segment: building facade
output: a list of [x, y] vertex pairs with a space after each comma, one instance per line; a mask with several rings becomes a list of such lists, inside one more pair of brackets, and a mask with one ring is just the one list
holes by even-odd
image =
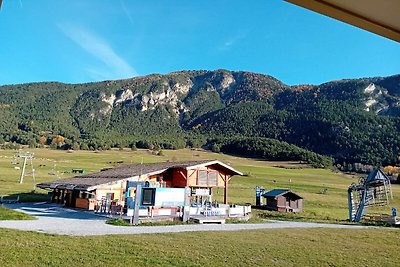
[[156, 188], [182, 188], [189, 187], [193, 198], [200, 201], [206, 198], [211, 201], [214, 188], [219, 188], [224, 190], [224, 204], [228, 203], [228, 183], [232, 176], [243, 174], [228, 165], [219, 161], [204, 161], [168, 162], [124, 165], [119, 167], [106, 169], [97, 173], [88, 174], [67, 179], [58, 180], [46, 183], [39, 183], [37, 187], [50, 190], [52, 191], [52, 201], [55, 203], [61, 203], [68, 207], [80, 208], [90, 210], [98, 209], [105, 203], [112, 207], [125, 207], [127, 198], [134, 197], [135, 193], [134, 185], [141, 183], [147, 187]]

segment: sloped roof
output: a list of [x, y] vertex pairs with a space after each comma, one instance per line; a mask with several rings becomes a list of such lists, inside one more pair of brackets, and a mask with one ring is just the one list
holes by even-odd
[[274, 189], [272, 190], [271, 190], [262, 194], [262, 196], [267, 197], [276, 197], [287, 194], [288, 193], [292, 194], [297, 197], [301, 199], [303, 198], [297, 194], [293, 192], [288, 189]]
[[124, 165], [117, 167], [94, 173], [78, 176], [71, 178], [56, 180], [51, 182], [36, 184], [40, 188], [62, 188], [66, 189], [73, 188], [80, 190], [94, 190], [98, 186], [117, 182], [121, 180], [125, 180], [137, 177], [138, 178], [142, 175], [147, 175], [145, 176], [160, 174], [171, 168], [178, 168], [187, 169], [205, 166], [217, 165], [231, 175], [244, 175], [226, 164], [216, 160], [204, 160], [202, 161], [192, 161], [170, 162], [136, 164]]
[[390, 182], [390, 180], [383, 171], [379, 169], [376, 169], [371, 172], [370, 172], [365, 181], [365, 183], [370, 184], [381, 184]]

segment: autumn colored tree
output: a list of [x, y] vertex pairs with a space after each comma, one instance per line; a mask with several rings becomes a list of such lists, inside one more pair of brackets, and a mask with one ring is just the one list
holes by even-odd
[[45, 136], [40, 136], [39, 140], [39, 144], [44, 145], [47, 143], [47, 137]]
[[52, 143], [52, 144], [57, 146], [58, 147], [59, 147], [65, 144], [65, 138], [63, 136], [59, 135], [58, 135], [54, 137], [53, 136]]

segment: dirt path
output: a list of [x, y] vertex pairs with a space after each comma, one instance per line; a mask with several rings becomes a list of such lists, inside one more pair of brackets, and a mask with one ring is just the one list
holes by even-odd
[[67, 209], [51, 204], [36, 203], [32, 204], [22, 204], [10, 205], [7, 207], [17, 210], [36, 216], [37, 220], [23, 221], [0, 221], [0, 228], [9, 228], [28, 231], [33, 231], [54, 234], [77, 236], [109, 235], [112, 234], [141, 234], [162, 233], [179, 232], [202, 231], [231, 231], [261, 229], [301, 228], [365, 228], [365, 226], [331, 224], [300, 222], [277, 221], [258, 224], [206, 224], [202, 225], [198, 224], [165, 226], [134, 226], [130, 227], [122, 226], [114, 226], [105, 224], [106, 217], [96, 215], [90, 212]]

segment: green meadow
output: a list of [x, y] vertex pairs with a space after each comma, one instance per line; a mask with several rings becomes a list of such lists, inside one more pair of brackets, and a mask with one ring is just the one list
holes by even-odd
[[[0, 266], [6, 266], [112, 266], [292, 266], [400, 266], [400, 256], [398, 252], [400, 238], [400, 230], [392, 227], [377, 227], [366, 229], [279, 229], [230, 232], [205, 232], [85, 237], [71, 237], [4, 229], [0, 229]], [[189, 160], [218, 159], [231, 165], [247, 175], [233, 177], [230, 184], [229, 202], [240, 204], [255, 202], [255, 185], [262, 186], [267, 189], [280, 188], [289, 188], [304, 197], [304, 212], [296, 214], [275, 213], [254, 210], [254, 213], [263, 218], [345, 223], [347, 218], [347, 187], [358, 180], [358, 176], [348, 175], [324, 169], [313, 169], [301, 164], [290, 162], [268, 162], [188, 149], [163, 151], [163, 156], [157, 156], [145, 150], [79, 151], [71, 152], [42, 149], [28, 150], [35, 153], [34, 165], [37, 183], [74, 176], [71, 169], [84, 169], [88, 172], [94, 172], [106, 167], [111, 167], [123, 163], [153, 162], [171, 160]], [[0, 195], [14, 197], [18, 195], [25, 199], [43, 199], [47, 192], [43, 190], [36, 190], [36, 195], [31, 195], [35, 185], [31, 177], [25, 177], [24, 184], [19, 184], [19, 180], [21, 159], [14, 158], [16, 151], [0, 150]], [[391, 207], [400, 207], [400, 189], [398, 185], [393, 185], [393, 199], [390, 206], [376, 208], [369, 212], [390, 214]], [[30, 219], [17, 213], [0, 208], [0, 219]], [[216, 200], [222, 200], [223, 190], [215, 190]]]
[[286, 229], [228, 232], [203, 232], [108, 236], [86, 237], [70, 237], [0, 229], [0, 262], [1, 266], [179, 266], [358, 266], [399, 266], [400, 258], [398, 251], [400, 239], [400, 229], [386, 228], [380, 229]]
[[[36, 183], [71, 177], [77, 174], [71, 173], [72, 169], [83, 169], [87, 172], [97, 172], [103, 168], [116, 166], [120, 164], [147, 162], [216, 159], [220, 160], [231, 165], [245, 174], [245, 176], [235, 176], [231, 179], [229, 191], [229, 202], [233, 204], [243, 204], [248, 203], [255, 204], [255, 186], [262, 186], [267, 189], [282, 188], [289, 188], [304, 198], [304, 212], [296, 214], [286, 214], [260, 211], [255, 213], [272, 218], [302, 220], [341, 222], [345, 222], [348, 216], [347, 203], [347, 189], [350, 184], [358, 181], [359, 176], [345, 174], [326, 169], [316, 169], [294, 162], [271, 162], [237, 157], [204, 151], [187, 149], [179, 150], [165, 150], [160, 157], [146, 150], [127, 150], [87, 151], [75, 151], [71, 152], [46, 149], [30, 149], [25, 151], [33, 152], [35, 156], [34, 163]], [[0, 196], [14, 195], [20, 195], [21, 199], [43, 199], [43, 195], [48, 193], [43, 190], [36, 190], [36, 195], [29, 194], [34, 188], [34, 182], [31, 176], [24, 177], [24, 184], [18, 184], [22, 166], [22, 160], [14, 155], [19, 151], [7, 150], [0, 150]], [[392, 207], [400, 208], [400, 185], [393, 185], [393, 198], [389, 206], [370, 209], [368, 213], [379, 214], [390, 214]], [[213, 193], [216, 201], [222, 201], [223, 195], [223, 189], [215, 189]], [[27, 165], [27, 172], [30, 173], [30, 165]]]

